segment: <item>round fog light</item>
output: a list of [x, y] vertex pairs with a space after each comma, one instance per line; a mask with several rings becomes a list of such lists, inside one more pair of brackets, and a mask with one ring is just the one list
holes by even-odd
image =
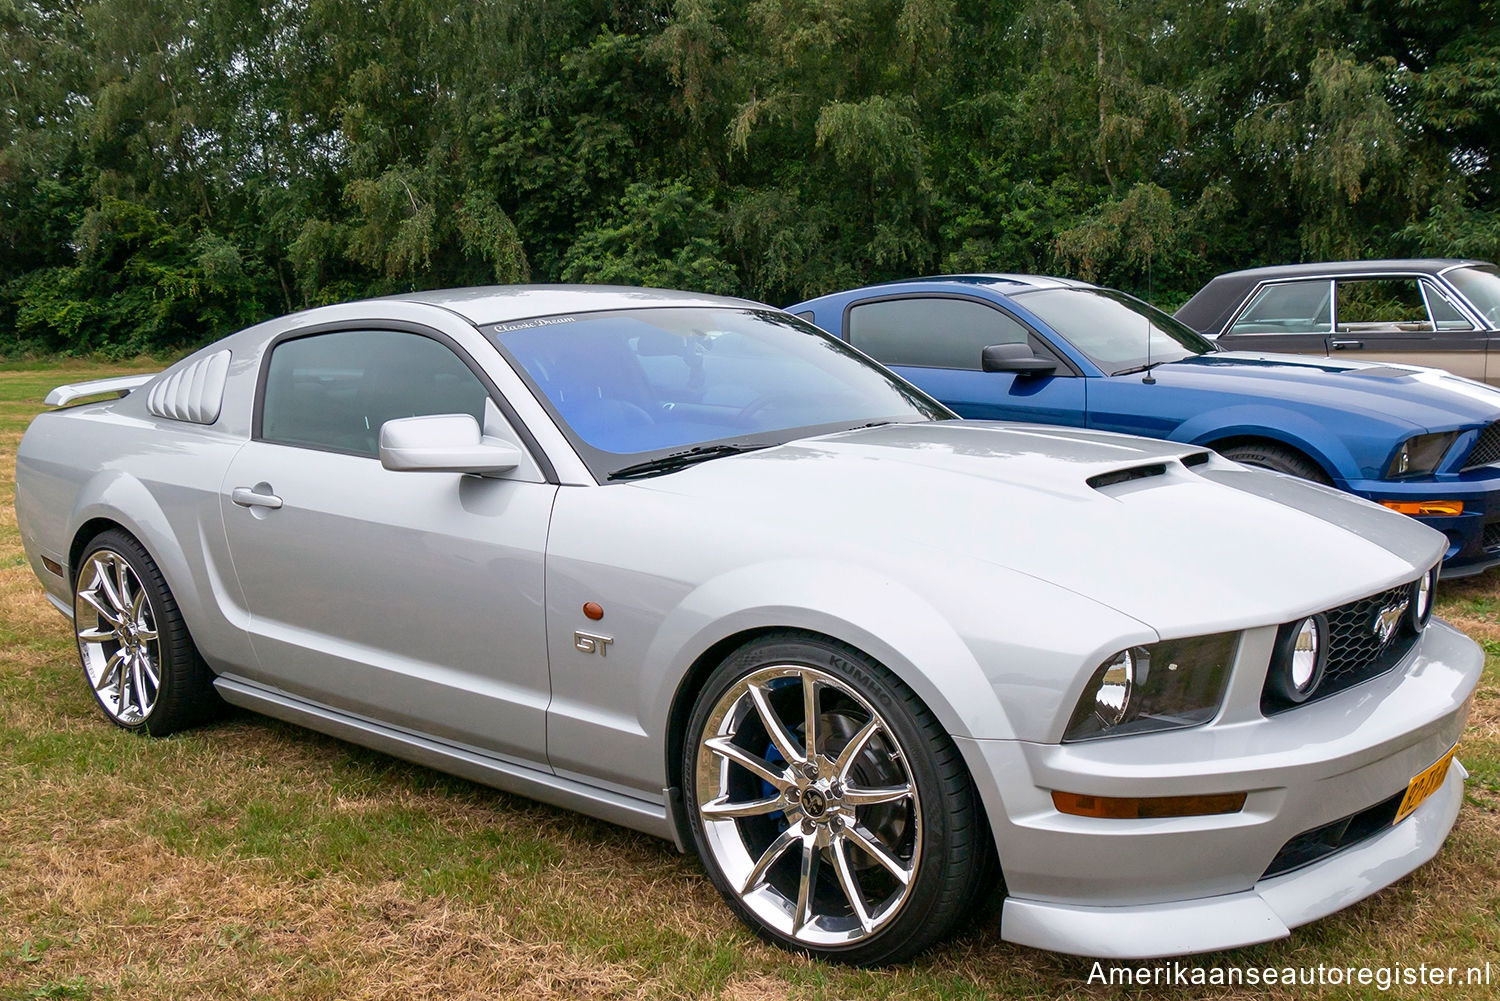
[[1304, 619], [1300, 625], [1294, 640], [1290, 669], [1292, 686], [1300, 694], [1308, 694], [1316, 681], [1321, 653], [1322, 643], [1317, 624], [1314, 619]]
[[1425, 627], [1432, 615], [1439, 567], [1434, 566], [1415, 582], [1410, 606], [1412, 627], [1419, 632]]
[[1271, 668], [1271, 686], [1283, 700], [1294, 704], [1304, 702], [1313, 695], [1322, 680], [1327, 660], [1327, 621], [1322, 614], [1308, 617], [1282, 627]]

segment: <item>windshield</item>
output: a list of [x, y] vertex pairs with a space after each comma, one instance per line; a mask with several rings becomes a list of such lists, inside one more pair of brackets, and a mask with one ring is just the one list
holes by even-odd
[[1445, 272], [1443, 276], [1455, 286], [1479, 312], [1491, 327], [1500, 326], [1500, 276], [1494, 267], [1462, 267]]
[[[1217, 350], [1213, 344], [1173, 317], [1127, 294], [1105, 289], [1059, 288], [1011, 293], [1018, 303], [1038, 316], [1107, 374], [1121, 374], [1151, 364], [1176, 361]], [[1148, 360], [1147, 330], [1151, 334]]]
[[494, 325], [484, 329], [532, 386], [597, 477], [688, 448], [712, 444], [775, 445], [804, 436], [877, 423], [926, 421], [953, 417], [941, 405], [817, 328], [797, 318], [770, 309], [665, 307], [568, 314]]

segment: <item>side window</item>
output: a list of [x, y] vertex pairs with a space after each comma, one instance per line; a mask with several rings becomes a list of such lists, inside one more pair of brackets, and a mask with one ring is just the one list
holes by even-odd
[[1444, 292], [1432, 283], [1423, 281], [1422, 286], [1434, 324], [1434, 328], [1439, 331], [1464, 331], [1473, 330], [1473, 324], [1465, 318]]
[[1310, 281], [1281, 283], [1265, 287], [1255, 294], [1250, 303], [1225, 333], [1231, 334], [1308, 333], [1328, 332], [1331, 322], [1331, 297], [1332, 283], [1325, 278]]
[[470, 414], [483, 425], [487, 398], [485, 387], [454, 353], [438, 341], [416, 334], [391, 331], [341, 331], [284, 341], [274, 347], [265, 377], [261, 438], [269, 442], [377, 457], [380, 426], [386, 421], [403, 417], [456, 413]]
[[1005, 313], [981, 303], [969, 300], [937, 298], [911, 298], [862, 303], [851, 308], [846, 322], [849, 342], [884, 364], [979, 370], [982, 348], [993, 344], [1026, 343], [1031, 338], [1026, 327]]
[[1394, 329], [1413, 331], [1430, 331], [1432, 326], [1418, 278], [1391, 278], [1387, 279], [1342, 279], [1337, 282], [1337, 329], [1344, 332], [1365, 330]]

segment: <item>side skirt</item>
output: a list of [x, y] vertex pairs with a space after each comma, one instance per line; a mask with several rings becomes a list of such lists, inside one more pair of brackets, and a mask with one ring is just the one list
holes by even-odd
[[468, 749], [393, 728], [222, 674], [213, 683], [226, 702], [495, 788], [610, 822], [676, 843], [677, 834], [666, 807], [594, 787]]

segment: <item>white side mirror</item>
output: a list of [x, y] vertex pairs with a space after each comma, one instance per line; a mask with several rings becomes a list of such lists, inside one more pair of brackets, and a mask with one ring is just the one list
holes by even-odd
[[522, 457], [518, 449], [508, 443], [484, 438], [474, 417], [463, 414], [443, 414], [389, 420], [380, 427], [379, 454], [382, 467], [395, 471], [455, 472], [482, 475], [501, 474], [515, 469]]

